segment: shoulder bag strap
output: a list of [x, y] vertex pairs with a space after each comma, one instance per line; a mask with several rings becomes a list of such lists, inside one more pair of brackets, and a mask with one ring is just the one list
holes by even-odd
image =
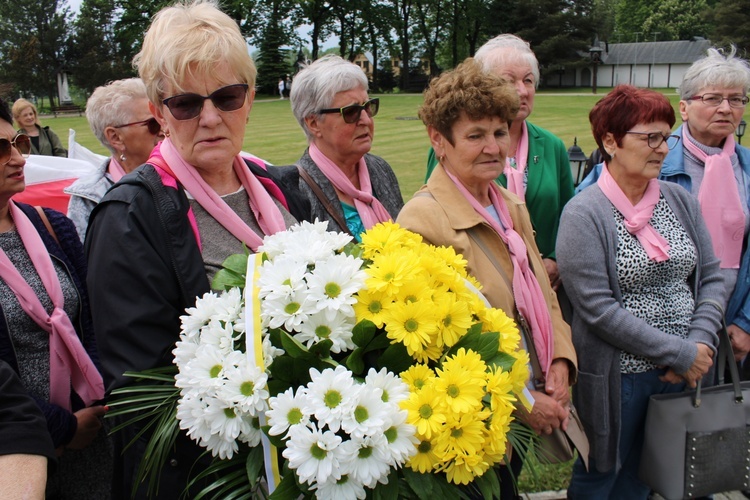
[[59, 241], [56, 234], [49, 221], [42, 207], [40, 206], [34, 206], [38, 213], [48, 232], [59, 245]]
[[[727, 363], [735, 395], [735, 400], [739, 402], [743, 400], [739, 371], [735, 360], [730, 338], [727, 329], [725, 320], [723, 307], [717, 301], [710, 299], [702, 299], [696, 307], [704, 303], [710, 304], [716, 308], [721, 312], [721, 326], [718, 333], [719, 339], [719, 344], [717, 356], [717, 373], [719, 386], [724, 383], [724, 374]], [[694, 401], [694, 407], [700, 406], [700, 402], [701, 380], [699, 380], [697, 386]]]
[[342, 229], [349, 234], [352, 234], [343, 218], [336, 212], [325, 195], [317, 184], [308, 173], [299, 165], [295, 165], [301, 177], [312, 190], [317, 198], [322, 204], [327, 212]]

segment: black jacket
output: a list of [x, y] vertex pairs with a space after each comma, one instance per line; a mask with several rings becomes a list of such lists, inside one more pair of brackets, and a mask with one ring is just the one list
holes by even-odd
[[[201, 254], [188, 219], [189, 202], [182, 188], [165, 187], [155, 167], [146, 164], [125, 176], [108, 192], [92, 212], [85, 242], [89, 266], [89, 285], [94, 324], [107, 392], [134, 382], [122, 374], [126, 371], [138, 371], [172, 364], [174, 344], [179, 339], [180, 319], [186, 308], [194, 305], [196, 298], [210, 290]], [[181, 433], [176, 447], [161, 475], [161, 498], [175, 498], [185, 486], [189, 472], [195, 460], [204, 451]], [[309, 220], [309, 205], [297, 192], [298, 175], [296, 171], [271, 167], [267, 171], [251, 163], [247, 164], [254, 175], [273, 180], [285, 196], [292, 215], [299, 220]], [[146, 437], [126, 451], [121, 464], [116, 464], [114, 493], [128, 496], [133, 479], [132, 475], [142, 459]], [[117, 454], [138, 429], [130, 428], [115, 434]]]

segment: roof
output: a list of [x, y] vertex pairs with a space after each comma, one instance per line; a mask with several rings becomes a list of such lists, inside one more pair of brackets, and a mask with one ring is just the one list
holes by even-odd
[[653, 42], [625, 43], [609, 44], [608, 51], [605, 44], [601, 44], [603, 49], [602, 56], [602, 63], [607, 65], [626, 64], [691, 64], [700, 58], [706, 55], [707, 51], [711, 46], [711, 41], [702, 39], [692, 40]]

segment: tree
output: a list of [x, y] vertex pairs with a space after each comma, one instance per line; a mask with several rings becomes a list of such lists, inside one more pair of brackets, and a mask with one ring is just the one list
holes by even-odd
[[16, 88], [26, 93], [52, 97], [56, 95], [56, 77], [58, 72], [65, 67], [64, 52], [68, 36], [68, 21], [70, 17], [69, 9], [62, 0], [17, 0], [13, 2], [0, 2], [0, 69], [4, 79], [15, 83]]
[[67, 56], [73, 82], [79, 87], [90, 93], [97, 87], [110, 81], [132, 76], [136, 74], [130, 61], [120, 48], [116, 38], [115, 24], [117, 20], [114, 0], [84, 0], [79, 13], [73, 24], [74, 30]]
[[117, 44], [120, 49], [123, 60], [132, 61], [136, 54], [141, 50], [143, 38], [151, 23], [153, 16], [164, 7], [175, 3], [170, 0], [115, 0], [118, 8], [122, 13], [115, 26], [115, 39]]
[[733, 43], [737, 46], [741, 54], [747, 57], [750, 50], [750, 0], [723, 0], [718, 3], [711, 13], [711, 18], [714, 25], [712, 40], [718, 45], [722, 45], [727, 46]]
[[312, 42], [311, 59], [316, 60], [319, 56], [319, 45], [323, 31], [331, 23], [332, 9], [331, 1], [325, 0], [304, 0], [297, 3], [297, 8], [294, 13], [295, 24], [309, 24], [312, 28], [310, 35]]
[[706, 0], [694, 0], [690, 2], [684, 2], [680, 0], [663, 0], [657, 4], [653, 13], [643, 22], [644, 42], [646, 35], [658, 33], [659, 40], [687, 40], [695, 36], [707, 37], [712, 30], [707, 14], [709, 10]]
[[266, 4], [270, 9], [265, 27], [262, 31], [259, 47], [260, 54], [257, 61], [258, 71], [257, 84], [262, 92], [273, 93], [279, 78], [285, 78], [286, 74], [291, 74], [291, 68], [286, 61], [286, 54], [282, 47], [288, 44], [290, 40], [283, 20], [283, 16], [286, 6], [283, 0], [271, 0]]

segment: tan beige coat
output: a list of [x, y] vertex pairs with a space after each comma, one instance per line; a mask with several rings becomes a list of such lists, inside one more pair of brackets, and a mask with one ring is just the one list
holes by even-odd
[[[442, 167], [438, 165], [428, 181], [402, 209], [397, 219], [401, 226], [422, 235], [426, 242], [436, 245], [451, 246], [468, 261], [468, 272], [482, 284], [482, 291], [492, 306], [501, 309], [510, 316], [514, 317], [515, 305], [512, 291], [491, 260], [498, 262], [512, 283], [513, 269], [508, 249], [500, 237], [457, 189]], [[569, 360], [571, 368], [569, 378], [571, 385], [577, 378], [577, 358], [572, 342], [570, 329], [563, 319], [556, 295], [552, 289], [536, 243], [527, 209], [522, 201], [504, 188], [500, 188], [502, 195], [508, 206], [515, 230], [520, 234], [527, 246], [530, 263], [539, 282], [551, 315], [554, 332], [554, 359], [562, 358]], [[485, 250], [491, 252], [492, 260]]]

